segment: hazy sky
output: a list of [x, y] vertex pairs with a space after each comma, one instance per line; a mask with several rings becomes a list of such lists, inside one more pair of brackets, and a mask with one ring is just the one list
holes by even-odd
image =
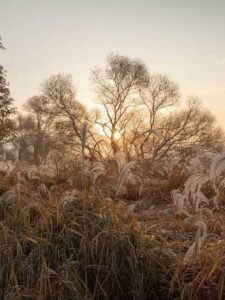
[[0, 0], [0, 33], [7, 51], [0, 51], [0, 62], [8, 71], [8, 77], [12, 94], [19, 105], [30, 96], [39, 92], [39, 84], [51, 74], [60, 72], [71, 73], [81, 101], [89, 106], [95, 98], [90, 80], [90, 71], [93, 67], [103, 65], [106, 56], [112, 52], [140, 58], [147, 64], [151, 72], [159, 72], [168, 75], [179, 84], [184, 98], [190, 94], [198, 95], [204, 104], [218, 116], [220, 124], [225, 124], [225, 0], [160, 0], [111, 0]]

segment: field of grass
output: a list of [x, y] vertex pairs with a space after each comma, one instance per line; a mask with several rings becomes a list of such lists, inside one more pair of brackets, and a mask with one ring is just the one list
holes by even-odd
[[[175, 200], [173, 204], [169, 191], [183, 185], [185, 181], [181, 175], [175, 174], [167, 180], [148, 180], [142, 188], [142, 199], [135, 200], [130, 192], [132, 175], [128, 181], [128, 171], [121, 170], [116, 180], [110, 179], [111, 183], [104, 181], [106, 176], [94, 176], [95, 182], [78, 168], [70, 179], [65, 173], [50, 177], [45, 175], [34, 176], [20, 166], [10, 172], [1, 174], [0, 191], [0, 299], [199, 299], [224, 299], [225, 295], [224, 283], [225, 277], [225, 226], [223, 206], [216, 209], [199, 205], [197, 212], [185, 206], [179, 211]], [[144, 192], [148, 183], [148, 194]]]

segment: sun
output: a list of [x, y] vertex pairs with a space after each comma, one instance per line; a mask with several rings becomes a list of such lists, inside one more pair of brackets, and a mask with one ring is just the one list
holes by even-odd
[[115, 140], [119, 140], [121, 136], [119, 132], [117, 130], [114, 134], [114, 136]]

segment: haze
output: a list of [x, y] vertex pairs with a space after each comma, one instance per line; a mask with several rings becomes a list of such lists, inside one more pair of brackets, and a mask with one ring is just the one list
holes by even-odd
[[225, 108], [224, 103], [225, 83], [225, 1], [180, 1], [176, 0], [166, 1], [145, 1], [119, 0], [121, 1], [85, 0], [81, 1], [75, 0], [58, 1], [10, 0], [6, 1], [0, 0], [0, 31], [6, 51], [1, 51], [0, 55], [1, 63], [8, 72], [8, 78], [12, 94], [19, 106], [29, 97], [39, 92], [39, 84], [50, 75], [58, 72], [71, 73], [78, 91], [79, 99], [88, 106], [93, 105], [95, 98], [90, 79], [90, 71], [93, 67], [103, 65], [105, 57], [112, 52], [139, 58], [144, 61], [152, 72], [158, 72], [168, 75], [179, 84], [184, 98], [188, 95], [193, 94], [199, 96], [205, 106], [215, 113], [221, 125], [225, 126], [223, 119]]

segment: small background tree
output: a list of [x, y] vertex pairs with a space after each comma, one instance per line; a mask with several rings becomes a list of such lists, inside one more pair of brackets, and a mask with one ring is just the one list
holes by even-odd
[[[4, 66], [0, 65], [0, 141], [1, 141], [6, 137], [8, 136], [10, 132], [13, 127], [13, 123], [11, 117], [15, 110], [13, 107], [13, 103], [14, 101], [12, 97], [10, 95], [9, 85], [6, 79], [6, 72], [3, 67]], [[4, 49], [3, 44], [2, 46], [1, 37], [0, 39], [0, 49]]]

